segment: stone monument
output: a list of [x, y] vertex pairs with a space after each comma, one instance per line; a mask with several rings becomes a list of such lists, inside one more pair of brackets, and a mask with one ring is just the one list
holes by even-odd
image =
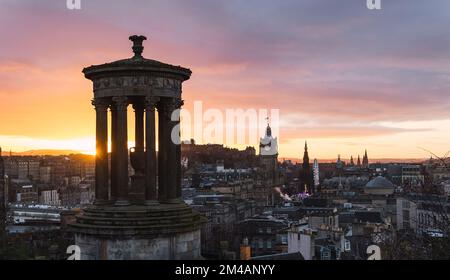
[[[75, 235], [75, 241], [81, 250], [81, 258], [87, 260], [200, 259], [200, 227], [204, 220], [200, 215], [192, 210], [181, 198], [181, 152], [179, 128], [180, 121], [179, 110], [183, 104], [181, 97], [182, 83], [190, 78], [192, 72], [188, 69], [163, 63], [155, 60], [147, 59], [142, 56], [144, 36], [133, 36], [129, 38], [133, 43], [134, 56], [131, 58], [85, 68], [83, 72], [86, 78], [93, 81], [94, 98], [92, 102], [96, 112], [95, 202], [80, 214], [71, 228]], [[127, 113], [129, 104], [135, 109], [135, 147], [128, 150]], [[111, 148], [110, 161], [108, 155], [108, 111], [111, 112]], [[156, 150], [156, 113], [158, 122], [158, 154]], [[135, 172], [131, 179], [128, 173], [129, 161]]]

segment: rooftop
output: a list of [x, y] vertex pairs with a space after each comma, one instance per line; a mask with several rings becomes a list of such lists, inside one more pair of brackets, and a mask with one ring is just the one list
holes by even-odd
[[380, 176], [378, 176], [368, 182], [365, 187], [368, 188], [393, 188], [395, 187], [393, 183], [384, 177]]

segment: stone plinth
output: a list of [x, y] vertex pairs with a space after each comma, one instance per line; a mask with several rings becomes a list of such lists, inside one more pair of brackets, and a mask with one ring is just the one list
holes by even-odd
[[86, 260], [167, 260], [171, 259], [186, 260], [201, 259], [200, 226], [204, 219], [185, 204], [175, 205], [167, 205], [161, 204], [154, 206], [129, 206], [125, 207], [109, 206], [100, 207], [96, 206], [85, 209], [83, 215], [77, 216], [77, 223], [72, 226], [76, 243], [81, 248], [81, 259]]

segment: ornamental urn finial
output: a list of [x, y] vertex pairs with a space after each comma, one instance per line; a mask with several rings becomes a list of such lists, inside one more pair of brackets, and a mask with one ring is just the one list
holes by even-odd
[[129, 37], [129, 39], [133, 42], [133, 46], [132, 49], [134, 53], [134, 58], [142, 58], [142, 53], [144, 48], [143, 45], [143, 41], [147, 39], [145, 36], [139, 35], [134, 35]]

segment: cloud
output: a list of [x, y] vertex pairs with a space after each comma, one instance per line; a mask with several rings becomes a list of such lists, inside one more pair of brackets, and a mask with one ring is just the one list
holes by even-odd
[[247, 0], [211, 1], [207, 0], [137, 1], [129, 2], [104, 0], [83, 1], [81, 11], [66, 10], [64, 1], [2, 1], [0, 12], [0, 46], [0, 118], [9, 122], [0, 128], [0, 134], [28, 134], [50, 138], [59, 133], [84, 136], [92, 131], [93, 114], [89, 102], [92, 94], [90, 82], [85, 80], [80, 71], [83, 67], [131, 56], [130, 43], [127, 39], [128, 35], [138, 33], [146, 35], [149, 39], [145, 44], [144, 56], [192, 68], [193, 78], [185, 84], [183, 93], [187, 108], [196, 100], [202, 100], [209, 108], [279, 108], [283, 119], [288, 123], [294, 115], [302, 115], [302, 122], [314, 122], [317, 126], [303, 127], [298, 119], [298, 129], [287, 128], [281, 131], [291, 140], [306, 133], [312, 137], [335, 137], [389, 135], [412, 131], [404, 128], [389, 128], [375, 125], [379, 121], [437, 120], [450, 118], [450, 32], [449, 1], [385, 1], [382, 12], [368, 11], [363, 0], [336, 1], [298, 0], [285, 0], [278, 3], [267, 0]]
[[323, 138], [352, 138], [391, 135], [400, 133], [413, 132], [429, 132], [433, 129], [422, 128], [424, 129], [411, 129], [376, 126], [330, 126], [323, 125], [319, 126], [297, 126], [293, 128], [285, 128], [281, 130], [280, 136], [281, 142], [288, 142], [294, 140], [300, 139]]

